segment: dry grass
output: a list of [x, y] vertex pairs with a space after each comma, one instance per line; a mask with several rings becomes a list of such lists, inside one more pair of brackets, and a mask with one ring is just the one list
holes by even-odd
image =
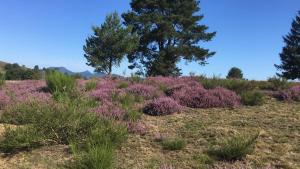
[[[146, 123], [148, 130], [146, 134], [142, 136], [131, 134], [126, 142], [118, 152], [116, 164], [118, 169], [158, 169], [162, 166], [172, 166], [177, 169], [211, 168], [222, 169], [241, 169], [262, 168], [271, 169], [275, 168], [294, 169], [300, 168], [300, 103], [284, 103], [269, 99], [265, 105], [256, 107], [244, 107], [236, 109], [188, 109], [183, 113], [160, 117], [155, 117], [143, 115], [142, 120]], [[56, 146], [54, 147], [46, 147], [28, 152], [21, 153], [10, 157], [0, 156], [0, 169], [8, 168], [12, 169], [21, 168], [55, 168], [71, 157], [66, 146]], [[229, 163], [213, 161], [205, 154], [209, 147], [224, 139], [239, 133], [254, 133], [258, 131], [260, 134], [255, 149], [254, 153], [248, 156], [242, 161]], [[172, 151], [164, 150], [161, 144], [155, 140], [156, 135], [160, 134], [164, 137], [176, 138], [177, 137], [183, 138], [187, 143], [184, 149], [176, 151]], [[3, 125], [0, 125], [0, 138], [3, 131]]]
[[[270, 168], [271, 164], [275, 168], [300, 168], [300, 103], [281, 103], [270, 99], [264, 106], [254, 107], [245, 107], [237, 109], [201, 109], [197, 110], [191, 109], [184, 113], [169, 116], [157, 117], [144, 116], [143, 121], [148, 125], [149, 131], [143, 136], [131, 135], [127, 142], [119, 152], [118, 159], [118, 168], [122, 169], [129, 168], [157, 168], [164, 164], [171, 164], [176, 168], [180, 169], [199, 168], [209, 168], [213, 165], [205, 165], [213, 163], [206, 154], [207, 149], [219, 141], [239, 133], [254, 133], [258, 131], [260, 134], [254, 153], [247, 156], [243, 162], [228, 163], [222, 162], [215, 162], [215, 168]], [[174, 152], [163, 150], [160, 144], [155, 141], [155, 136], [159, 133], [167, 137], [182, 137], [187, 141], [187, 145], [183, 150]]]

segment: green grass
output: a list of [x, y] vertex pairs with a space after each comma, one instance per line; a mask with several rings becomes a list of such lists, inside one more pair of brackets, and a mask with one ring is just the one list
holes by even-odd
[[97, 81], [93, 79], [91, 80], [89, 80], [85, 85], [85, 90], [88, 91], [94, 90], [97, 86]]
[[48, 72], [46, 76], [46, 80], [47, 86], [50, 92], [55, 94], [60, 93], [70, 93], [74, 91], [75, 85], [75, 78], [72, 77], [61, 73], [57, 71], [50, 71], [52, 72]]
[[256, 134], [252, 136], [247, 136], [241, 135], [235, 136], [229, 139], [225, 140], [220, 144], [218, 148], [211, 148], [208, 150], [208, 154], [220, 160], [230, 161], [241, 160], [246, 157], [246, 155], [250, 154], [254, 151], [254, 147], [257, 139], [259, 135], [257, 134]]
[[167, 139], [163, 139], [161, 143], [163, 148], [163, 149], [168, 150], [174, 151], [177, 150], [181, 150], [185, 147], [186, 143], [183, 139], [179, 138], [165, 138]]
[[[17, 124], [22, 126], [18, 126], [14, 129], [6, 129], [2, 138], [0, 141], [0, 151], [4, 153], [11, 154], [34, 149], [42, 146], [57, 145], [71, 145], [73, 155], [77, 158], [75, 168], [82, 168], [99, 169], [110, 168], [113, 166], [114, 160], [113, 155], [116, 148], [126, 139], [127, 129], [122, 125], [110, 120], [100, 118], [88, 112], [93, 105], [93, 101], [89, 101], [88, 99], [80, 97], [76, 99], [67, 99], [60, 102], [55, 102], [51, 104], [43, 104], [39, 103], [35, 104], [21, 104], [4, 112], [1, 118], [2, 122]], [[66, 168], [73, 168], [75, 162], [71, 161], [64, 166]]]

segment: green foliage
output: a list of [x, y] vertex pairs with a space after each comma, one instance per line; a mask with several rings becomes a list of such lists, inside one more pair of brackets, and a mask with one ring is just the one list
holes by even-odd
[[14, 129], [12, 128], [6, 128], [6, 130], [3, 136], [1, 136], [5, 139], [0, 140], [0, 151], [4, 153], [16, 153], [20, 151], [26, 151], [31, 150], [31, 149], [40, 147], [42, 144], [42, 138], [35, 129], [31, 126], [25, 126], [21, 127], [18, 127]]
[[14, 110], [4, 112], [4, 117], [6, 122], [17, 122], [25, 125], [14, 129], [8, 129], [5, 131], [3, 139], [0, 140], [0, 151], [11, 154], [19, 151], [30, 150], [44, 145], [63, 144], [70, 145], [75, 158], [75, 159], [66, 164], [65, 168], [84, 168], [97, 169], [112, 168], [113, 164], [113, 156], [114, 150], [122, 142], [126, 139], [127, 131], [125, 127], [120, 125], [113, 121], [102, 119], [93, 114], [87, 113], [93, 105], [93, 103], [85, 98], [77, 98], [79, 99], [68, 100], [61, 103], [55, 103], [42, 105], [36, 104], [26, 105], [18, 105], [21, 112], [16, 114]]
[[136, 110], [135, 105], [136, 102], [141, 102], [142, 97], [138, 97], [130, 94], [126, 94], [126, 95], [118, 97], [117, 100], [121, 103], [122, 107], [126, 112], [125, 116], [125, 120], [131, 121], [134, 122], [141, 118], [142, 114], [143, 113], [138, 110]]
[[207, 89], [213, 89], [217, 87], [220, 87], [227, 88], [227, 89], [235, 91], [237, 93], [241, 93], [245, 91], [249, 91], [254, 90], [257, 86], [252, 83], [254, 82], [240, 79], [222, 79], [218, 77], [214, 76], [213, 78], [208, 78], [204, 76], [201, 76], [198, 78], [200, 83]]
[[126, 82], [123, 81], [118, 84], [118, 88], [121, 89], [128, 88], [129, 84]]
[[270, 85], [269, 89], [277, 91], [277, 90], [281, 90], [288, 89], [290, 86], [287, 80], [287, 79], [279, 77], [274, 76], [274, 77], [268, 79], [268, 81]]
[[180, 150], [184, 148], [186, 144], [186, 143], [183, 139], [179, 138], [165, 138], [167, 139], [163, 139], [161, 143], [163, 147], [163, 149], [168, 150], [174, 151], [175, 150]]
[[94, 90], [97, 86], [97, 81], [93, 79], [89, 81], [85, 84], [85, 90], [88, 91]]
[[220, 144], [218, 148], [211, 148], [208, 150], [208, 154], [220, 160], [233, 161], [238, 160], [242, 160], [247, 154], [251, 154], [254, 150], [254, 147], [259, 134], [254, 134], [256, 135], [249, 136], [245, 136], [241, 135], [235, 136], [229, 139], [224, 141]]
[[8, 80], [31, 80], [35, 79], [36, 80], [41, 78], [41, 71], [34, 69], [30, 69], [23, 66], [22, 67], [17, 64], [6, 64], [5, 67], [5, 71], [6, 73], [5, 78]]
[[119, 66], [125, 55], [130, 53], [136, 48], [137, 44], [137, 37], [131, 34], [132, 30], [130, 27], [126, 28], [126, 29], [122, 27], [121, 19], [119, 17], [117, 13], [112, 13], [106, 17], [105, 22], [99, 27], [93, 27], [94, 35], [90, 37], [86, 40], [86, 44], [84, 47], [85, 55], [84, 55], [88, 62], [87, 64], [95, 68], [99, 72], [105, 72], [110, 75], [112, 71], [112, 66]]
[[57, 95], [58, 94], [65, 94], [73, 92], [75, 88], [75, 79], [72, 77], [61, 73], [57, 71], [49, 71], [46, 76], [46, 80], [47, 86], [50, 92]]
[[129, 79], [130, 82], [134, 83], [138, 83], [143, 81], [143, 80], [140, 75], [139, 75], [136, 73], [132, 73]]
[[238, 67], [234, 67], [230, 69], [226, 78], [229, 79], [233, 79], [231, 78], [236, 79], [243, 79], [243, 74], [241, 70], [242, 69], [236, 68]]
[[184, 0], [166, 1], [162, 2], [157, 0], [133, 0], [131, 3], [132, 10], [122, 15], [125, 21], [125, 25], [132, 26], [134, 31], [138, 34], [140, 38], [139, 47], [132, 53], [128, 57], [129, 62], [133, 64], [129, 68], [131, 69], [144, 67], [146, 71], [146, 76], [155, 76], [159, 75], [166, 76], [177, 76], [181, 74], [179, 69], [176, 64], [182, 59], [189, 61], [199, 61], [200, 64], [205, 64], [206, 59], [212, 56], [214, 53], [199, 46], [199, 43], [209, 41], [214, 37], [216, 33], [207, 33], [208, 26], [199, 24], [203, 16], [199, 14], [200, 10], [199, 0]]
[[280, 71], [282, 71], [279, 75], [284, 78], [289, 79], [295, 80], [296, 79], [300, 79], [300, 49], [300, 38], [299, 34], [300, 30], [300, 10], [299, 12], [295, 19], [293, 20], [292, 25], [291, 31], [288, 35], [283, 38], [286, 45], [284, 46], [282, 51], [280, 55], [281, 63], [282, 61], [281, 65], [275, 65], [276, 68]]
[[265, 97], [264, 96], [261, 92], [255, 91], [248, 91], [241, 94], [242, 103], [245, 105], [250, 106], [258, 106], [263, 105], [265, 101]]
[[0, 87], [4, 85], [5, 81], [5, 74], [0, 72]]

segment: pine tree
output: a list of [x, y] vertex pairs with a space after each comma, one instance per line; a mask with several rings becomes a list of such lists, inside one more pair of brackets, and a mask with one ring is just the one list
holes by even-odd
[[216, 32], [210, 33], [206, 32], [208, 28], [206, 25], [200, 25], [199, 23], [202, 19], [204, 15], [199, 15], [200, 7], [199, 1], [195, 0], [132, 0], [131, 5], [132, 10], [122, 15], [125, 21], [125, 25], [132, 26], [134, 31], [140, 36], [139, 47], [135, 52], [128, 56], [128, 61], [133, 64], [128, 67], [132, 69], [142, 66], [147, 76], [153, 76], [160, 75], [164, 76], [177, 75], [181, 74], [179, 69], [176, 64], [182, 59], [183, 59], [189, 62], [193, 61], [197, 61], [202, 65], [206, 64], [206, 59], [212, 56], [214, 53], [199, 46], [199, 42], [206, 42], [211, 40], [215, 36]]
[[85, 55], [84, 55], [88, 62], [87, 65], [94, 67], [96, 72], [104, 72], [111, 76], [113, 66], [119, 66], [121, 62], [125, 55], [126, 55], [136, 48], [138, 40], [137, 37], [131, 34], [132, 30], [133, 29], [129, 27], [125, 29], [122, 25], [121, 20], [117, 13], [112, 13], [106, 17], [105, 22], [99, 27], [93, 27], [94, 35], [90, 37], [86, 40], [86, 44], [84, 47]]
[[296, 79], [300, 79], [300, 10], [299, 12], [295, 19], [293, 20], [292, 25], [291, 31], [288, 35], [283, 38], [286, 45], [283, 49], [280, 55], [281, 63], [282, 61], [281, 65], [275, 65], [278, 70], [282, 71], [281, 74], [277, 74], [280, 76], [285, 78], [294, 80]]

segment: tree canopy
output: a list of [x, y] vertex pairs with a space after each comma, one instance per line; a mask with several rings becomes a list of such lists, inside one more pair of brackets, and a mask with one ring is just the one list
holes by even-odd
[[242, 79], [243, 77], [243, 75], [242, 70], [236, 67], [232, 67], [229, 71], [227, 77], [229, 79]]
[[278, 70], [283, 71], [277, 75], [285, 78], [294, 80], [296, 79], [300, 79], [300, 10], [298, 14], [296, 17], [293, 21], [291, 30], [289, 34], [283, 38], [284, 40], [285, 45], [283, 48], [282, 52], [280, 53], [281, 65], [275, 65]]
[[136, 51], [128, 55], [128, 59], [131, 64], [128, 68], [140, 68], [142, 67], [147, 76], [163, 75], [162, 76], [178, 75], [182, 74], [176, 64], [182, 59], [183, 59], [189, 62], [196, 61], [203, 65], [206, 63], [206, 59], [212, 56], [215, 52], [211, 52], [207, 49], [200, 47], [200, 43], [212, 40], [216, 33], [207, 33], [208, 26], [199, 24], [203, 17], [203, 15], [199, 15], [200, 9], [200, 5], [199, 1], [195, 0], [132, 0], [131, 5], [132, 10], [122, 15], [125, 21], [125, 25], [133, 27], [133, 31], [137, 33], [140, 38], [139, 45]]
[[125, 55], [131, 52], [137, 45], [137, 36], [131, 35], [132, 29], [129, 27], [125, 29], [122, 25], [121, 20], [117, 13], [112, 13], [106, 17], [105, 22], [99, 27], [95, 26], [93, 27], [94, 35], [89, 37], [86, 41], [86, 45], [84, 47], [85, 55], [84, 55], [87, 60], [87, 65], [94, 67], [96, 72], [104, 72], [111, 75], [113, 65], [114, 66], [119, 66], [121, 62]]

